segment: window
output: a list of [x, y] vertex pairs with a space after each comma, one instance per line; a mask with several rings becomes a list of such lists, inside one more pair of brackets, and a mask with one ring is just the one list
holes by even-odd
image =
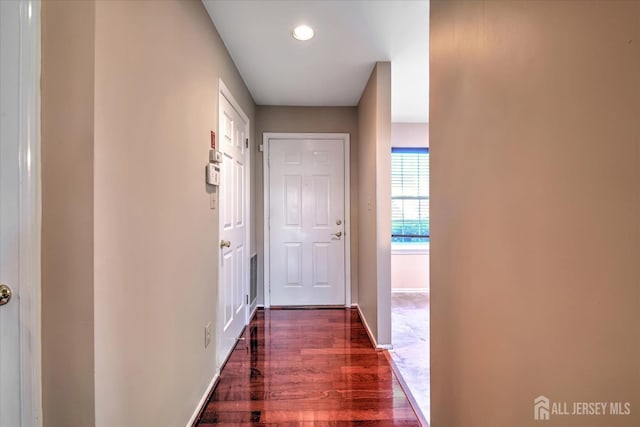
[[429, 225], [429, 148], [392, 148], [392, 164], [391, 168], [392, 178], [392, 242], [419, 243], [429, 243], [430, 232]]

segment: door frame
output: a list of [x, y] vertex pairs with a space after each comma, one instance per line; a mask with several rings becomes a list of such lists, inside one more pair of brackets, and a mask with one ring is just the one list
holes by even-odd
[[302, 133], [264, 132], [263, 137], [263, 144], [261, 148], [263, 152], [263, 221], [264, 237], [263, 246], [264, 262], [263, 285], [263, 303], [265, 308], [269, 308], [271, 304], [270, 276], [271, 271], [270, 260], [270, 220], [269, 216], [270, 210], [270, 178], [269, 149], [271, 139], [312, 139], [316, 140], [329, 139], [338, 139], [343, 141], [344, 177], [344, 200], [345, 214], [344, 218], [345, 272], [345, 307], [351, 307], [351, 232], [350, 225], [351, 221], [350, 208], [350, 135], [346, 133]]
[[19, 20], [18, 34], [14, 34], [18, 45], [10, 46], [18, 52], [19, 84], [19, 92], [18, 99], [13, 100], [18, 118], [16, 139], [12, 141], [2, 141], [3, 144], [13, 143], [17, 145], [18, 153], [19, 180], [14, 187], [19, 199], [19, 283], [13, 285], [17, 291], [13, 302], [19, 304], [19, 325], [20, 347], [19, 352], [21, 395], [20, 397], [22, 426], [42, 426], [41, 327], [41, 131], [40, 117], [41, 105], [40, 79], [41, 75], [41, 5], [39, 1], [20, 0], [15, 13], [6, 18]]
[[[226, 98], [234, 109], [238, 112], [246, 124], [246, 136], [249, 140], [249, 147], [245, 149], [246, 156], [245, 179], [245, 189], [244, 212], [246, 228], [244, 240], [246, 257], [243, 261], [243, 273], [244, 277], [243, 284], [243, 295], [249, 295], [250, 265], [251, 254], [250, 245], [251, 225], [250, 221], [251, 195], [251, 140], [251, 124], [249, 118], [231, 92], [220, 77], [218, 83], [217, 135], [221, 137], [221, 115], [223, 98]], [[220, 236], [222, 229], [222, 218], [220, 214], [219, 204], [220, 186], [215, 190], [217, 193], [218, 227], [218, 239], [215, 243], [217, 251], [218, 275], [218, 280], [216, 310], [217, 312], [215, 324], [216, 344], [216, 361], [217, 369], [220, 370], [232, 352], [220, 358], [218, 353], [222, 347], [221, 344], [223, 336], [224, 320], [222, 316], [220, 293], [220, 285], [222, 282], [222, 271], [220, 267], [220, 258], [221, 254], [219, 244]], [[244, 308], [244, 317], [243, 322], [245, 326], [249, 323], [251, 300], [248, 304], [244, 298], [243, 302]], [[217, 150], [221, 148], [218, 141]]]

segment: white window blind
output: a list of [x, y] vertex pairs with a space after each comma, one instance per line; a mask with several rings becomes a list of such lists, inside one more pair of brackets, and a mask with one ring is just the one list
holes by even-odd
[[392, 242], [418, 242], [427, 240], [430, 234], [429, 225], [429, 148], [392, 148], [392, 155]]

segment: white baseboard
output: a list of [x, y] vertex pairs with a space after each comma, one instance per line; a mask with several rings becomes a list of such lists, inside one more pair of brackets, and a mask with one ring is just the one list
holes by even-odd
[[352, 307], [355, 307], [357, 310], [360, 318], [363, 324], [371, 342], [373, 346], [376, 350], [389, 350], [394, 347], [391, 345], [382, 345], [378, 344], [373, 334], [359, 305], [357, 304], [353, 304]]
[[186, 427], [193, 427], [201, 411], [206, 404], [211, 392], [217, 381], [220, 376], [216, 373], [205, 391], [204, 395], [203, 395], [190, 419], [186, 425]]
[[355, 308], [357, 309], [360, 319], [362, 322], [368, 335], [371, 342], [374, 348], [377, 348], [377, 342], [371, 331], [371, 330], [361, 309], [359, 305], [355, 303]]
[[430, 293], [429, 288], [392, 288], [391, 292], [394, 293], [415, 293], [428, 294]]
[[249, 316], [249, 322], [251, 322], [252, 318], [253, 320], [253, 317], [257, 311], [259, 307], [260, 306], [256, 305], [251, 312]]

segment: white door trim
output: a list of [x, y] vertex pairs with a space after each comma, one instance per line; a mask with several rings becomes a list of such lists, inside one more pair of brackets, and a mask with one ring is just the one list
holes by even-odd
[[22, 418], [24, 426], [42, 426], [41, 332], [41, 144], [40, 106], [41, 98], [40, 84], [41, 72], [41, 5], [39, 1], [22, 1], [21, 3], [21, 66], [23, 81], [21, 85], [20, 144], [20, 174], [21, 178], [20, 191], [21, 233], [21, 252], [20, 257], [21, 293], [20, 304], [22, 384]]
[[263, 293], [264, 305], [267, 309], [271, 305], [270, 300], [271, 296], [270, 287], [270, 231], [269, 227], [270, 197], [270, 186], [269, 177], [270, 173], [269, 156], [269, 140], [274, 139], [340, 139], [344, 141], [344, 203], [345, 211], [344, 224], [345, 236], [344, 240], [345, 248], [345, 307], [351, 307], [351, 261], [350, 198], [350, 135], [346, 133], [280, 133], [264, 132], [263, 137], [263, 194], [264, 198], [263, 223], [264, 235], [263, 250], [264, 256]]
[[[225, 84], [221, 78], [218, 79], [218, 90], [217, 135], [221, 137], [220, 128], [221, 130], [220, 117], [223, 97], [227, 99], [232, 106], [240, 115], [246, 124], [247, 137], [249, 140], [249, 148], [246, 149], [245, 186], [245, 199], [244, 203], [245, 207], [244, 211], [246, 228], [245, 235], [246, 258], [244, 261], [244, 269], [243, 271], [245, 276], [243, 294], [248, 296], [249, 292], [250, 258], [251, 258], [250, 241], [250, 236], [252, 225], [250, 222], [250, 210], [251, 206], [250, 202], [251, 186], [250, 182], [251, 160], [251, 126], [249, 118], [245, 113], [239, 103]], [[218, 353], [223, 334], [224, 322], [221, 316], [222, 310], [220, 310], [220, 284], [222, 280], [222, 272], [219, 267], [218, 276], [218, 299], [216, 305], [217, 311], [215, 332], [216, 334], [216, 358], [218, 370], [223, 366], [230, 354], [225, 355], [224, 360], [219, 360]], [[249, 305], [244, 299], [244, 325], [246, 326], [249, 321]], [[215, 243], [218, 253], [218, 260], [220, 255], [218, 240]], [[222, 229], [219, 215], [218, 228], [220, 234]], [[219, 196], [219, 186], [216, 190]], [[217, 150], [221, 147], [218, 145]]]
[[19, 20], [19, 34], [14, 34], [19, 55], [19, 95], [15, 105], [18, 110], [18, 132], [17, 139], [13, 141], [3, 141], [3, 144], [17, 144], [18, 152], [19, 183], [16, 189], [19, 196], [19, 276], [19, 284], [14, 284], [18, 290], [14, 296], [20, 312], [20, 346], [21, 418], [22, 426], [42, 426], [41, 335], [41, 167], [40, 159], [41, 143], [40, 108], [41, 97], [40, 88], [41, 66], [41, 28], [40, 1], [20, 0], [16, 15], [6, 18]]

